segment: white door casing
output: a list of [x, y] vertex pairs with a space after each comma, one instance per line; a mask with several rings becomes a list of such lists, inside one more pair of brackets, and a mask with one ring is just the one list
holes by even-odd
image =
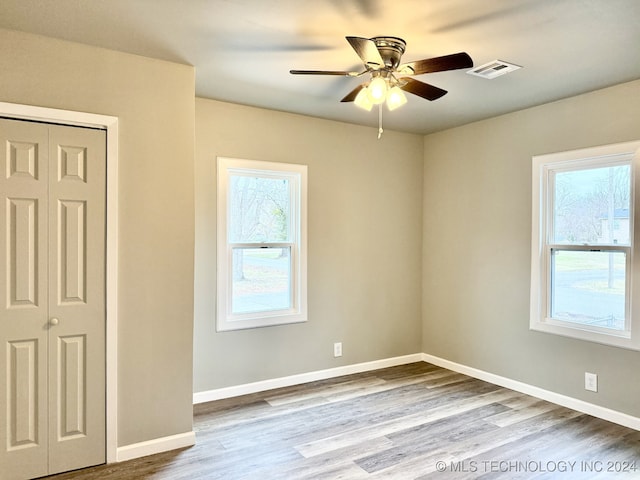
[[6, 410], [0, 412], [0, 431], [6, 432], [6, 447], [0, 451], [3, 478], [30, 478], [102, 463], [105, 459], [105, 178], [106, 147], [104, 131], [11, 120], [0, 120], [0, 193], [4, 204], [0, 216], [3, 233], [0, 244], [6, 275], [0, 279], [2, 318], [0, 332], [7, 359], [6, 367], [0, 374], [0, 393], [7, 399]]
[[119, 151], [119, 122], [117, 117], [106, 115], [10, 103], [0, 101], [0, 116], [10, 118], [40, 121], [58, 124], [102, 128], [106, 130], [107, 141], [106, 244], [106, 374], [106, 410], [107, 414], [106, 433], [107, 449], [106, 447], [107, 463], [119, 462], [118, 433], [118, 345], [117, 341], [118, 325], [118, 177]]

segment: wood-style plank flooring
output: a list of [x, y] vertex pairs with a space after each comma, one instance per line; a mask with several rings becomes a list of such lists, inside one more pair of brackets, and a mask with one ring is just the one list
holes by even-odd
[[365, 479], [557, 479], [640, 479], [640, 432], [627, 428], [429, 364], [421, 362], [198, 405], [195, 409], [194, 426], [198, 440], [195, 447], [49, 477], [56, 480], [189, 479], [257, 480], [338, 479], [354, 480]]

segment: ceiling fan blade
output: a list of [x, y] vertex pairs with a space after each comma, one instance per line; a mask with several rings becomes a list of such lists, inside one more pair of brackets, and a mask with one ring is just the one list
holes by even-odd
[[473, 68], [473, 61], [469, 55], [465, 52], [461, 52], [454, 54], [406, 63], [399, 66], [397, 70], [400, 74], [414, 75], [466, 68]]
[[341, 71], [335, 71], [313, 70], [290, 70], [290, 73], [296, 75], [327, 75], [344, 76], [348, 76], [353, 77], [361, 75], [362, 73], [355, 72]]
[[364, 84], [361, 84], [354, 89], [345, 96], [341, 101], [342, 102], [350, 102], [354, 101], [357, 95], [365, 86]]
[[369, 39], [358, 37], [349, 37], [345, 37], [355, 51], [367, 67], [385, 67], [384, 60], [383, 60], [374, 42]]
[[403, 90], [421, 97], [431, 101], [435, 100], [445, 95], [447, 91], [426, 83], [410, 78], [402, 78], [401, 81], [400, 88]]

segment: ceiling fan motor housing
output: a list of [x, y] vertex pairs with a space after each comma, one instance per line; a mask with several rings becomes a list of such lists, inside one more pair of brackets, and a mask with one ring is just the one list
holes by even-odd
[[384, 62], [387, 69], [393, 70], [400, 64], [400, 60], [406, 48], [406, 43], [402, 38], [386, 36], [381, 36], [379, 37], [372, 37], [370, 40], [374, 42]]

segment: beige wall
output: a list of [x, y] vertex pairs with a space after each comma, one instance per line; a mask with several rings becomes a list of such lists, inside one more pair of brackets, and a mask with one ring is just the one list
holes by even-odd
[[117, 116], [119, 120], [119, 169], [118, 348], [118, 445], [122, 446], [156, 438], [191, 431], [193, 272], [194, 215], [193, 202], [194, 74], [193, 68], [66, 42], [4, 30], [0, 30], [0, 101]]
[[[640, 374], [640, 352], [605, 346], [529, 330], [530, 251], [531, 241], [531, 157], [535, 155], [640, 139], [640, 80], [430, 135], [424, 141], [424, 179], [423, 352], [640, 417]], [[599, 393], [584, 391], [584, 371], [599, 374]]]
[[[639, 353], [528, 331], [531, 212], [531, 155], [640, 138], [640, 82], [634, 82], [427, 136], [386, 132], [379, 142], [374, 129], [194, 98], [194, 71], [188, 67], [0, 29], [0, 101], [112, 115], [120, 118], [119, 323], [119, 446], [191, 431], [192, 360], [195, 364], [192, 390], [196, 392], [422, 351], [640, 417], [640, 378], [636, 371]], [[222, 333], [215, 333], [215, 156], [309, 164], [309, 319], [308, 323]], [[583, 391], [583, 372], [599, 373], [599, 394]], [[331, 344], [342, 340], [345, 356], [334, 360]]]
[[[201, 392], [217, 388], [420, 352], [420, 313], [422, 189], [422, 136], [388, 132], [378, 141], [375, 129], [196, 98], [196, 202], [194, 392]], [[221, 333], [215, 331], [216, 219], [215, 156], [222, 156], [308, 165], [309, 201], [308, 289], [309, 319], [307, 323]], [[335, 341], [343, 341], [344, 356], [336, 359], [332, 356]]]

